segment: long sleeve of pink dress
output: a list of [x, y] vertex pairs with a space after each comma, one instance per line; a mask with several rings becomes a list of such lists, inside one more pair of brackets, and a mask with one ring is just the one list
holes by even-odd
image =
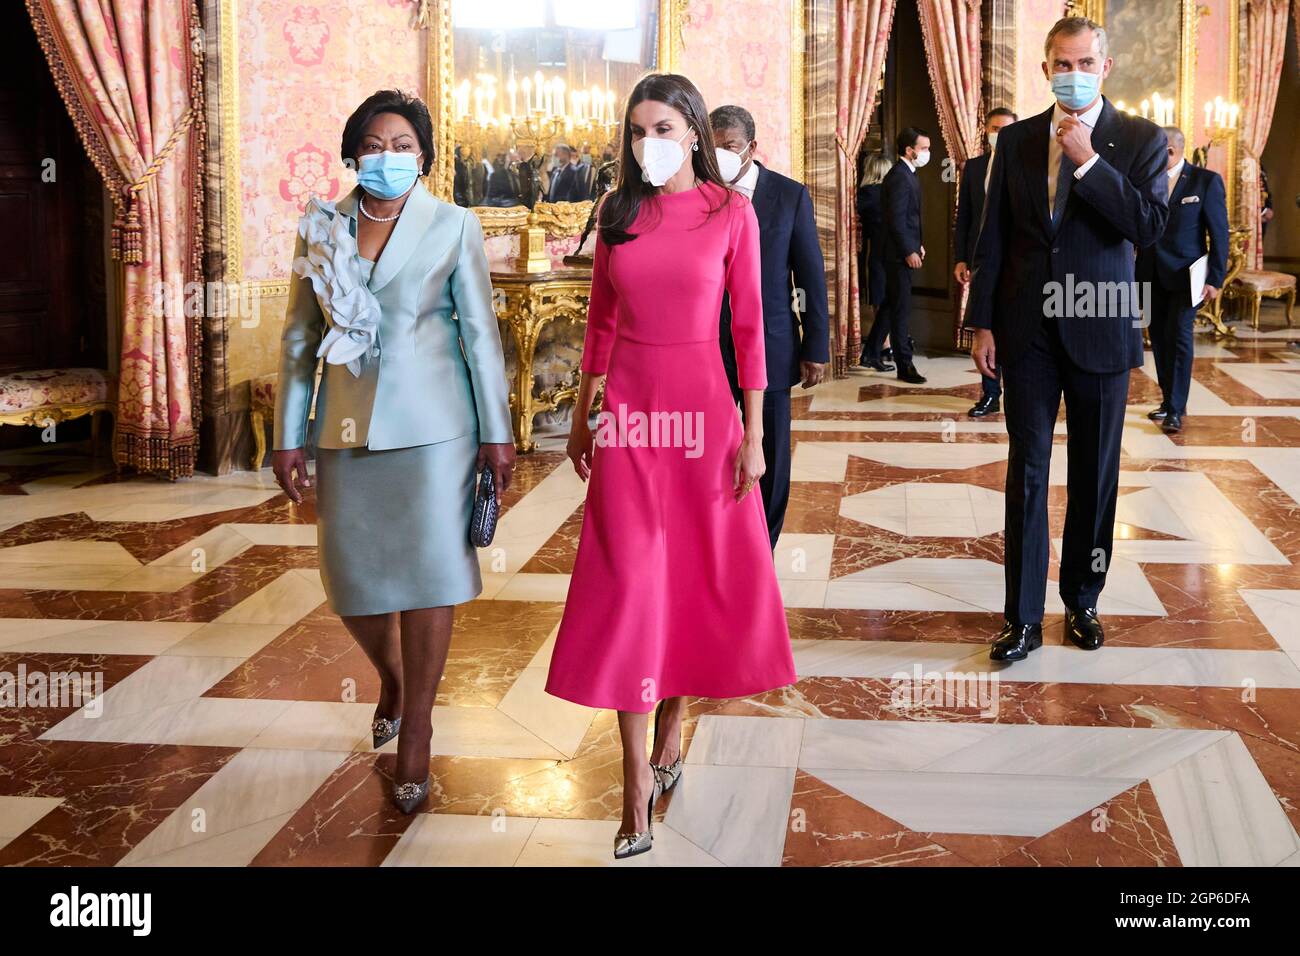
[[708, 184], [646, 200], [632, 229], [636, 239], [611, 247], [598, 239], [582, 365], [584, 373], [606, 375], [605, 396], [594, 437], [596, 444], [577, 556], [546, 686], [550, 694], [593, 707], [646, 712], [661, 698], [681, 695], [715, 697], [746, 696], [793, 683], [795, 676], [784, 610], [773, 564], [761, 499], [756, 489], [739, 502], [733, 498], [734, 461], [744, 429], [722, 364], [718, 321], [724, 289], [729, 295], [740, 388], [761, 390], [766, 385], [758, 228], [752, 205], [740, 194]]

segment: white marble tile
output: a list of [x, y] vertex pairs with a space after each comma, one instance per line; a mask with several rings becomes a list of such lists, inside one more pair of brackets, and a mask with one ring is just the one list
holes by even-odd
[[77, 540], [55, 539], [0, 548], [0, 574], [8, 575], [17, 567], [76, 565], [91, 567], [99, 566], [129, 570], [140, 566], [140, 562], [117, 541]]
[[198, 842], [179, 846], [172, 850], [140, 859], [122, 859], [117, 866], [156, 867], [240, 867], [250, 865], [257, 855], [294, 816], [293, 810], [239, 828], [208, 837]]
[[[277, 830], [249, 829], [269, 820], [279, 821], [299, 808], [347, 758], [347, 753], [247, 747], [236, 754], [131, 850], [118, 865], [136, 865], [167, 853], [170, 865], [183, 865], [175, 851], [189, 847], [189, 865], [218, 865], [206, 861], [219, 856], [222, 865], [247, 865]], [[231, 840], [208, 845], [213, 839], [229, 835]], [[241, 848], [243, 859], [235, 859], [234, 844]]]
[[285, 630], [285, 626], [278, 624], [229, 624], [210, 622], [199, 626], [191, 633], [167, 648], [165, 653], [170, 655], [216, 657], [237, 657], [247, 659], [263, 649]]
[[116, 719], [153, 710], [160, 707], [187, 702], [196, 699], [243, 662], [241, 658], [159, 656], [141, 666], [104, 692], [99, 702], [104, 716], [87, 720], [74, 714], [66, 720], [90, 722]]
[[693, 767], [697, 765], [792, 768], [798, 765], [805, 720], [797, 718], [711, 715], [700, 716], [684, 761]]
[[805, 720], [803, 740], [798, 762], [799, 768], [819, 777], [822, 770], [914, 771], [956, 751], [969, 747], [1003, 732], [1004, 725], [832, 719]]
[[[1006, 725], [999, 734], [987, 736], [926, 764], [923, 769], [928, 772], [981, 773], [1122, 778], [1147, 777], [1159, 773], [1191, 755], [1224, 739], [1228, 731], [1111, 727]], [[950, 725], [938, 725], [937, 730], [942, 734]]]
[[1253, 612], [1263, 624], [1280, 648], [1289, 652], [1300, 652], [1300, 589], [1238, 589], [1241, 595]]
[[293, 624], [326, 601], [318, 570], [293, 569], [288, 571], [216, 618], [219, 624]]
[[793, 768], [746, 767], [695, 765], [684, 775], [674, 792], [665, 819], [668, 825], [724, 864], [732, 866], [779, 866], [783, 856], [794, 778]]
[[155, 656], [171, 649], [205, 626], [196, 622], [156, 622], [87, 620], [67, 622], [52, 621], [31, 623], [67, 624], [78, 625], [73, 629], [54, 628], [52, 633], [42, 633], [42, 629], [34, 629], [37, 635], [28, 640], [8, 644], [0, 632], [0, 646], [11, 652], [28, 651], [43, 653], [144, 655]]
[[1038, 837], [1078, 817], [1142, 781], [1138, 778], [1087, 777], [978, 773], [885, 772], [858, 770], [819, 770], [815, 777], [914, 831]]
[[192, 570], [196, 573], [218, 567], [252, 547], [252, 542], [231, 525], [218, 525], [150, 562], [153, 566], [176, 567]]
[[964, 671], [972, 669], [970, 662], [979, 657], [987, 658], [987, 647], [973, 644], [942, 642], [900, 642], [841, 640], [816, 640], [794, 639], [791, 643], [798, 678], [819, 677], [891, 678], [895, 675], [910, 676], [914, 666], [921, 666], [924, 671]]
[[848, 458], [852, 456], [879, 462], [893, 467], [932, 471], [961, 470], [1006, 460], [1007, 446], [1001, 444], [945, 442], [840, 442], [800, 441], [795, 447], [792, 459], [791, 481], [844, 481]]
[[504, 511], [498, 523], [492, 547], [479, 550], [480, 567], [483, 572], [512, 573], [522, 568], [553, 535], [585, 498], [586, 487], [569, 462], [564, 460], [520, 500]]
[[89, 719], [76, 712], [50, 729], [38, 739], [231, 747], [246, 747], [289, 706], [289, 701], [250, 699], [198, 698], [122, 715]]
[[828, 581], [805, 580], [786, 578], [778, 578], [778, 584], [785, 608], [821, 608], [827, 606]]
[[418, 813], [381, 865], [385, 867], [410, 866], [476, 866], [509, 867], [518, 861], [538, 823], [537, 818], [508, 817], [502, 813], [475, 815], [425, 813]]
[[500, 600], [539, 602], [564, 602], [567, 598], [571, 575], [556, 573], [514, 573], [493, 595], [493, 599]]
[[280, 524], [233, 523], [226, 526], [257, 546], [316, 547], [318, 542], [316, 525], [312, 524]]
[[0, 847], [28, 830], [64, 801], [62, 797], [8, 796], [0, 796]]
[[525, 667], [497, 706], [499, 711], [512, 719], [526, 730], [568, 757], [572, 757], [577, 751], [598, 711], [554, 696], [545, 692], [548, 667]]
[[626, 860], [614, 860], [613, 843], [620, 821], [559, 819], [539, 819], [517, 861], [516, 866], [570, 867], [583, 866], [653, 867], [678, 866], [717, 866], [721, 863], [671, 826], [658, 823], [653, 826], [654, 842], [652, 850]]
[[1300, 852], [1300, 841], [1285, 812], [1239, 736], [1234, 732], [1216, 745], [1202, 750], [1149, 780], [1183, 866], [1273, 866]]
[[372, 740], [370, 729], [376, 707], [369, 703], [351, 703], [323, 701], [295, 701], [286, 701], [288, 705], [249, 745], [258, 748], [297, 749], [319, 751], [336, 751], [345, 753], [360, 749], [368, 749]]
[[[491, 757], [561, 760], [566, 759], [566, 755], [528, 730], [497, 708], [469, 706], [463, 707], [435, 706], [432, 713], [433, 727], [430, 755]], [[394, 739], [381, 748], [383, 752], [396, 752], [398, 740]], [[359, 746], [359, 750], [371, 750], [369, 735]]]
[[[1124, 682], [1190, 686], [1300, 688], [1300, 671], [1285, 652], [1217, 649], [1213, 648], [1168, 649], [1169, 654], [1146, 667], [1126, 675]], [[1143, 650], [1137, 648], [1123, 650]]]
[[795, 580], [825, 581], [829, 578], [835, 537], [833, 534], [820, 534], [783, 532], [778, 539], [774, 555], [774, 564], [778, 579]]

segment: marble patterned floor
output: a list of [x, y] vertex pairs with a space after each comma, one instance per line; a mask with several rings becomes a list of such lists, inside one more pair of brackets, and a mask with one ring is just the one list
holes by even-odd
[[[1133, 375], [1124, 441], [1115, 561], [1101, 605], [1109, 642], [1091, 655], [1063, 642], [1060, 601], [1050, 593], [1045, 647], [1026, 662], [1000, 670], [987, 661], [986, 643], [1000, 621], [1005, 430], [1001, 419], [967, 420], [979, 381], [968, 358], [926, 359], [924, 387], [863, 371], [796, 396], [790, 514], [776, 556], [800, 680], [791, 687], [750, 699], [693, 701], [686, 727], [687, 769], [681, 786], [657, 807], [654, 852], [620, 865], [1131, 866], [1300, 865], [1300, 356], [1272, 310], [1262, 333], [1198, 342], [1189, 416], [1183, 434], [1169, 438], [1144, 418], [1158, 397], [1151, 363]], [[0, 705], [0, 865], [608, 865], [620, 807], [620, 763], [614, 716], [546, 696], [542, 686], [573, 563], [584, 490], [553, 438], [521, 461], [492, 550], [482, 552], [485, 593], [462, 608], [434, 719], [432, 796], [424, 812], [405, 818], [387, 800], [396, 742], [373, 752], [367, 732], [379, 686], [367, 662], [325, 605], [316, 566], [313, 500], [292, 506], [266, 471], [174, 483], [124, 479], [61, 445], [0, 455], [0, 695], [23, 682], [29, 699]], [[31, 696], [47, 676], [86, 674], [99, 697]], [[1064, 518], [1065, 435], [1060, 425], [1050, 507], [1057, 536]]]

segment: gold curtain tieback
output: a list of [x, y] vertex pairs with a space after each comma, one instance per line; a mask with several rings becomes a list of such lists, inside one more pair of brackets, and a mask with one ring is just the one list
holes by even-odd
[[143, 261], [143, 232], [138, 209], [138, 195], [158, 174], [193, 122], [196, 112], [191, 105], [173, 130], [162, 150], [157, 153], [141, 177], [124, 188], [122, 197], [115, 200], [115, 217], [112, 224], [110, 244], [112, 258], [128, 265], [140, 265]]

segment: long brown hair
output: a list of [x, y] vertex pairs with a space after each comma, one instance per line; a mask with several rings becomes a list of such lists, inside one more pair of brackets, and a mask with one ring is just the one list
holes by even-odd
[[[637, 234], [628, 231], [638, 215], [643, 199], [656, 195], [656, 187], [642, 179], [642, 171], [633, 154], [630, 116], [633, 108], [646, 99], [661, 102], [681, 113], [690, 129], [695, 131], [700, 149], [687, 151], [695, 175], [700, 181], [713, 183], [724, 191], [724, 203], [732, 201], [732, 193], [722, 178], [713, 146], [712, 132], [704, 99], [692, 81], [680, 74], [651, 73], [643, 77], [629, 94], [619, 137], [620, 159], [617, 183], [601, 202], [599, 217], [600, 238], [610, 246], [634, 240]], [[723, 206], [710, 206], [707, 218], [711, 218]]]

